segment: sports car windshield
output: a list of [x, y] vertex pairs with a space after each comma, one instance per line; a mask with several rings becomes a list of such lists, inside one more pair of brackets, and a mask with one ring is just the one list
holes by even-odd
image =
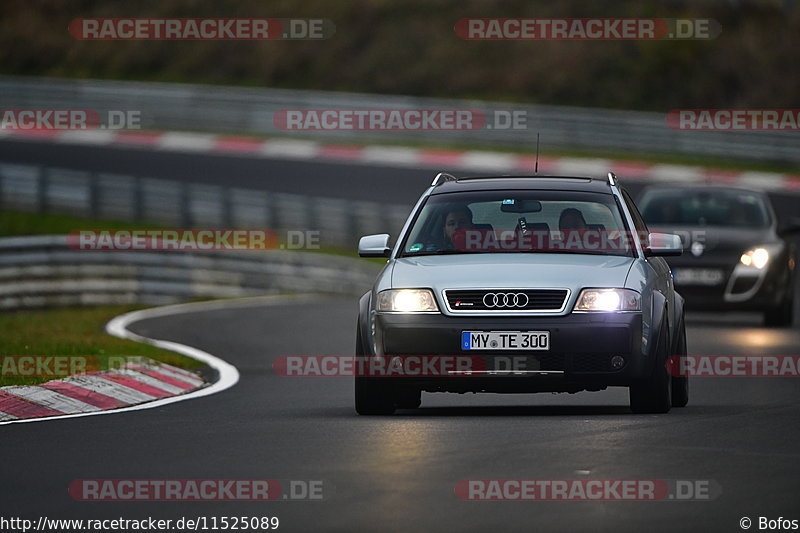
[[717, 190], [712, 191], [704, 190], [695, 191], [683, 189], [678, 191], [652, 192], [643, 199], [641, 207], [642, 216], [648, 224], [657, 225], [692, 226], [712, 226], [754, 228], [763, 228], [769, 225], [769, 215], [767, 209], [759, 195], [745, 191]]
[[448, 254], [495, 253], [534, 253], [591, 254], [631, 256], [634, 250], [633, 235], [628, 231], [614, 197], [609, 194], [562, 191], [480, 191], [474, 192], [439, 194], [429, 197], [413, 224], [402, 245], [401, 257]]

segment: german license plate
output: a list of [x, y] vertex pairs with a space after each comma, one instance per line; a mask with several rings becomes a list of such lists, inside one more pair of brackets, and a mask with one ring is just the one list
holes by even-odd
[[462, 331], [462, 350], [541, 350], [545, 351], [549, 349], [550, 336], [549, 331]]
[[698, 285], [713, 286], [722, 284], [724, 281], [724, 275], [723, 271], [719, 269], [701, 268], [675, 268], [673, 271], [673, 279], [675, 284], [682, 285]]

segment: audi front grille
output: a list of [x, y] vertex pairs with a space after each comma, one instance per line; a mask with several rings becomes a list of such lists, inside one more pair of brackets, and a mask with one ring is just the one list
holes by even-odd
[[483, 314], [492, 313], [501, 314], [524, 313], [557, 313], [564, 310], [569, 293], [569, 289], [447, 289], [443, 291], [449, 311], [453, 313], [479, 313]]

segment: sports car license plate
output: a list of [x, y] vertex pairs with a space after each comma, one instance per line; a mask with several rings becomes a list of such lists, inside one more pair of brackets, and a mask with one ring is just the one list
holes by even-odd
[[547, 331], [462, 331], [462, 349], [467, 350], [549, 350], [550, 333]]

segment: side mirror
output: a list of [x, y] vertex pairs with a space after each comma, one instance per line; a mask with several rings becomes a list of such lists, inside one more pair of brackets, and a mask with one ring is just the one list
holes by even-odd
[[651, 232], [649, 235], [649, 245], [645, 251], [645, 255], [651, 257], [680, 256], [683, 252], [682, 240], [678, 235], [666, 233], [655, 233]]
[[361, 237], [358, 247], [358, 253], [360, 257], [388, 257], [392, 249], [388, 245], [390, 234], [375, 234]]

